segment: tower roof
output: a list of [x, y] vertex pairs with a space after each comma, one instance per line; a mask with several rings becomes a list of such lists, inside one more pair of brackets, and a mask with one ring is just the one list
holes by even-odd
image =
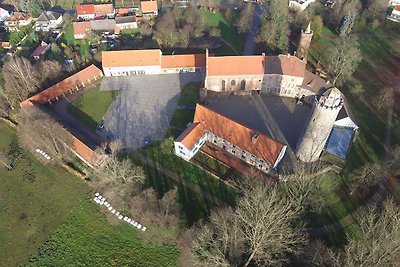
[[305, 33], [311, 33], [311, 21], [310, 21], [305, 31]]
[[332, 108], [341, 107], [343, 103], [343, 99], [342, 94], [339, 89], [335, 88], [337, 87], [332, 87], [323, 93], [320, 97], [318, 101], [319, 105], [322, 107], [328, 108]]

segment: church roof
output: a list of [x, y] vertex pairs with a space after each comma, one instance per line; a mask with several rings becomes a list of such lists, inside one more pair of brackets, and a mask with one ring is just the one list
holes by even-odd
[[265, 74], [277, 74], [291, 76], [300, 77], [304, 77], [305, 74], [306, 62], [296, 57], [289, 54], [290, 55], [267, 56], [265, 58]]

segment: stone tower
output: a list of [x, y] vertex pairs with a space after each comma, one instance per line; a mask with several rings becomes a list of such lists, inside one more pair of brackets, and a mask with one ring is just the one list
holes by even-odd
[[311, 22], [310, 22], [307, 27], [306, 30], [302, 30], [296, 55], [301, 59], [305, 57], [310, 46], [313, 35], [313, 31], [311, 29]]
[[334, 87], [328, 90], [320, 96], [315, 96], [314, 104], [309, 119], [297, 144], [296, 153], [297, 158], [304, 162], [313, 162], [318, 160], [321, 154], [325, 144], [340, 110], [342, 107], [344, 102], [342, 94], [337, 88]]

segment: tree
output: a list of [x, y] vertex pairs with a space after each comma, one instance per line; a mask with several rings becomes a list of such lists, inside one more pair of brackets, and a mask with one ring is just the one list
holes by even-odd
[[377, 20], [381, 20], [381, 21], [385, 19], [386, 12], [388, 4], [388, 0], [365, 0], [365, 15], [369, 21]]
[[161, 16], [156, 24], [156, 31], [154, 36], [159, 45], [163, 47], [171, 47], [175, 45], [179, 40], [179, 33], [177, 30], [175, 23], [175, 19], [171, 10], [169, 9]]
[[258, 41], [263, 43], [282, 52], [286, 52], [288, 48], [288, 38], [290, 34], [288, 19], [288, 14], [287, 7], [285, 1], [275, 0], [266, 1], [266, 6], [264, 14], [264, 18], [260, 32], [257, 38]]
[[348, 36], [344, 36], [336, 40], [333, 47], [328, 51], [328, 56], [326, 68], [331, 78], [334, 85], [336, 84], [341, 85], [349, 79], [355, 70], [362, 58], [357, 39]]
[[269, 189], [264, 187], [259, 184], [250, 184], [243, 187], [242, 191], [235, 210], [227, 209], [216, 213], [211, 216], [210, 224], [204, 226], [199, 230], [196, 238], [193, 243], [193, 253], [200, 266], [223, 266], [238, 265], [247, 266], [252, 263], [255, 263], [262, 266], [281, 266], [288, 262], [290, 255], [297, 255], [305, 241], [304, 232], [301, 225], [294, 227], [293, 223], [299, 215], [299, 210], [297, 206], [289, 202], [281, 197], [276, 189]]
[[22, 108], [20, 115], [21, 117], [18, 126], [18, 134], [22, 144], [29, 148], [34, 153], [36, 153], [36, 149], [41, 149], [51, 157], [51, 159], [57, 162], [62, 163], [70, 160], [71, 152], [69, 148], [73, 141], [72, 136], [52, 117], [39, 107], [35, 106]]
[[61, 64], [57, 61], [51, 60], [44, 60], [46, 61], [41, 61], [38, 65], [38, 66], [41, 71], [40, 79], [41, 87], [44, 89], [56, 83], [60, 76], [62, 67], [61, 68]]
[[343, 6], [341, 10], [341, 21], [339, 29], [339, 35], [341, 36], [345, 36], [351, 33], [355, 25], [357, 18], [358, 18], [361, 11], [361, 4], [360, 0], [347, 0]]
[[237, 23], [237, 29], [239, 33], [246, 33], [250, 28], [252, 23], [253, 15], [254, 8], [252, 4], [247, 4], [246, 7], [241, 10], [239, 19]]
[[350, 239], [344, 250], [336, 254], [335, 258], [340, 266], [397, 266], [400, 260], [400, 210], [397, 204], [391, 198], [390, 200], [385, 201], [381, 210], [376, 205], [363, 214], [357, 217], [361, 233], [360, 240]]
[[140, 27], [141, 35], [146, 36], [151, 36], [153, 34], [153, 30], [151, 26], [147, 23], [146, 22], [142, 22], [140, 25]]
[[84, 39], [85, 39], [90, 42], [90, 43], [94, 45], [98, 45], [99, 44], [101, 40], [101, 36], [92, 30], [90, 30], [86, 32], [85, 35]]
[[318, 15], [313, 18], [311, 25], [313, 32], [313, 38], [318, 40], [321, 36], [322, 34], [322, 30], [324, 26], [322, 17]]
[[93, 187], [103, 193], [111, 203], [115, 203], [121, 205], [126, 205], [130, 194], [146, 179], [142, 168], [133, 164], [131, 160], [127, 156], [123, 154], [123, 148], [121, 143], [118, 139], [110, 143], [108, 147], [102, 147], [95, 152], [101, 157], [105, 158], [104, 162], [95, 168], [91, 179], [91, 183]]
[[4, 64], [2, 73], [5, 84], [3, 93], [13, 105], [14, 107], [17, 102], [25, 100], [30, 94], [37, 92], [39, 84], [39, 73], [37, 69], [38, 68], [34, 68], [30, 61], [24, 57], [13, 56]]

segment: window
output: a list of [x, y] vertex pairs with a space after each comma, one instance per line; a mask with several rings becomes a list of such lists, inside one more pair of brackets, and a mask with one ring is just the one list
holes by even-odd
[[222, 80], [222, 91], [225, 91], [226, 85], [226, 81], [224, 80]]
[[234, 155], [236, 152], [233, 148], [231, 151]]
[[240, 86], [240, 90], [245, 90], [246, 85], [246, 81], [244, 80], [242, 80]]
[[178, 148], [181, 150], [183, 150], [183, 147], [179, 145], [178, 144]]
[[261, 170], [262, 166], [260, 163], [258, 166]]
[[242, 154], [241, 157], [242, 159], [246, 159], [246, 155], [244, 154]]
[[187, 155], [182, 151], [180, 151], [180, 155], [181, 153], [184, 157], [185, 156]]
[[215, 140], [214, 138], [213, 143], [215, 143], [216, 145], [217, 141], [216, 138]]
[[232, 80], [231, 83], [232, 86], [235, 86], [236, 85], [236, 81], [234, 80]]

